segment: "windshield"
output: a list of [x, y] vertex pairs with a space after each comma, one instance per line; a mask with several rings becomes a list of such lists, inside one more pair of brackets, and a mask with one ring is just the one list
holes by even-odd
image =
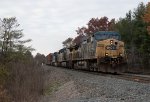
[[98, 32], [94, 34], [95, 39], [98, 40], [103, 40], [107, 39], [112, 38], [119, 40], [120, 40], [120, 36], [119, 33], [115, 32]]

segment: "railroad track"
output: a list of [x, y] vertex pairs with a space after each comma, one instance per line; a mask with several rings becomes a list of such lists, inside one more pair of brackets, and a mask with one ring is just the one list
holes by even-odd
[[124, 74], [119, 75], [118, 78], [131, 81], [143, 83], [150, 83], [150, 75], [146, 75], [134, 74], [122, 73]]
[[150, 83], [150, 75], [148, 75], [134, 74], [125, 73], [117, 74], [113, 74], [101, 72], [98, 72], [86, 70], [83, 70], [79, 69], [81, 70], [77, 69], [79, 70], [73, 69], [70, 70], [77, 71], [90, 74], [103, 76], [106, 77], [116, 78], [125, 80], [137, 82], [142, 83]]
[[[146, 75], [136, 74], [123, 73], [119, 74], [113, 74], [101, 72], [92, 71], [79, 69], [67, 69], [69, 70], [76, 71], [84, 73], [86, 73], [94, 75], [98, 75], [106, 77], [115, 78], [125, 80], [137, 82], [142, 83], [150, 83], [150, 75]], [[64, 68], [62, 69], [66, 69], [68, 68]], [[61, 66], [60, 68], [62, 68]]]

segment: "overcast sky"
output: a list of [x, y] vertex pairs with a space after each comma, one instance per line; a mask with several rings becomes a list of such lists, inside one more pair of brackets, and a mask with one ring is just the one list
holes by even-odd
[[61, 47], [62, 49], [62, 42], [69, 37], [74, 37], [77, 35], [76, 34], [75, 30], [79, 27], [85, 26], [90, 19], [94, 17], [101, 17], [106, 16], [111, 19], [111, 18], [115, 18], [117, 19], [121, 17], [124, 17], [126, 13], [130, 10], [132, 10], [137, 7], [140, 2], [144, 2], [145, 5], [148, 1], [149, 0], [0, 0], [0, 18], [9, 17], [17, 17], [18, 21], [21, 25], [21, 28], [25, 30], [23, 31], [26, 39], [27, 38], [31, 38], [33, 41], [28, 45], [33, 45], [31, 46], [37, 50], [33, 52], [34, 55], [38, 52], [46, 55], [51, 52], [58, 51]]

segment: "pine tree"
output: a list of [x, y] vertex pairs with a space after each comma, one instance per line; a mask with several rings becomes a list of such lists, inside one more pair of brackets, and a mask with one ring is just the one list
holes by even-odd
[[1, 26], [0, 27], [0, 40], [1, 44], [0, 44], [1, 46], [0, 47], [2, 55], [5, 55], [9, 53], [16, 52], [21, 52], [23, 53], [27, 51], [28, 50], [32, 50], [32, 48], [30, 47], [26, 47], [24, 44], [31, 41], [31, 39], [23, 40], [20, 39], [25, 35], [23, 35], [23, 31], [21, 28], [21, 30], [17, 28], [21, 25], [19, 23], [18, 25], [17, 19], [14, 17], [10, 17], [12, 18], [5, 18], [0, 21]]

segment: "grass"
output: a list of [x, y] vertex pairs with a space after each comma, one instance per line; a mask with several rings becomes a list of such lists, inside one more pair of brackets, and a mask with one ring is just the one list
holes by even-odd
[[52, 93], [57, 91], [61, 85], [59, 82], [55, 82], [53, 83], [52, 83], [49, 85], [48, 86], [44, 91], [44, 95], [51, 95]]
[[4, 84], [4, 83], [8, 77], [9, 73], [7, 69], [6, 69], [4, 65], [0, 65], [0, 84]]
[[6, 86], [10, 94], [12, 95], [13, 99], [12, 101], [17, 102], [37, 102], [41, 94], [42, 96], [43, 92], [43, 85], [44, 81], [43, 74], [43, 68], [42, 70], [41, 66], [36, 65], [35, 63], [31, 61], [32, 62], [25, 62], [27, 63], [22, 62], [18, 62], [14, 63], [16, 62], [11, 63], [9, 67], [9, 71], [11, 72], [9, 76], [9, 79]]

